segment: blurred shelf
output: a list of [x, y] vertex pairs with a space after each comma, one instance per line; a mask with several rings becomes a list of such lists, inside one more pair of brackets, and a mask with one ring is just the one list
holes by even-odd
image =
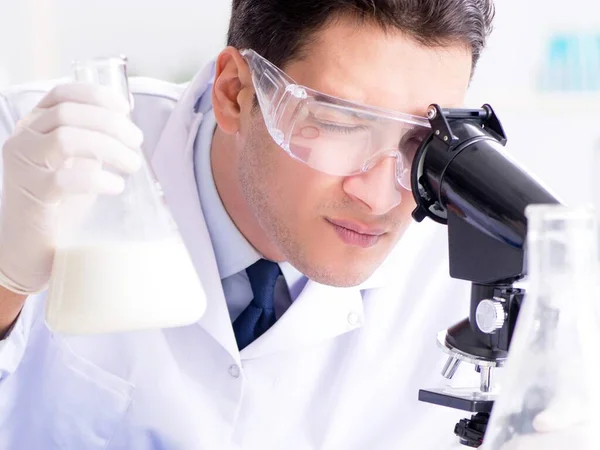
[[541, 113], [547, 115], [571, 115], [575, 117], [583, 115], [600, 117], [600, 92], [557, 92], [537, 93], [513, 91], [501, 92], [493, 91], [486, 94], [480, 92], [468, 95], [467, 100], [469, 106], [481, 103], [489, 103], [499, 114], [503, 112], [526, 113]]

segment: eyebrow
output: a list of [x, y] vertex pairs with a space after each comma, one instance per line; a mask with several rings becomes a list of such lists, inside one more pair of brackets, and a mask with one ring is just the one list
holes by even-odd
[[[357, 119], [374, 123], [378, 123], [382, 122], [382, 118], [373, 113], [366, 112], [363, 114], [353, 110], [351, 110], [346, 113]], [[330, 95], [311, 89], [314, 93], [314, 99], [317, 101], [326, 103], [330, 102], [331, 95]], [[427, 121], [426, 114], [425, 116], [413, 113], [405, 113], [388, 109], [383, 112], [393, 114], [395, 113], [408, 116], [412, 115], [420, 119]], [[349, 103], [354, 103], [358, 107], [362, 107], [378, 109], [376, 106], [362, 105], [340, 97], [333, 96], [333, 97]], [[417, 126], [422, 126], [422, 124], [418, 122], [408, 121]], [[389, 117], [384, 117], [384, 120], [395, 120]]]
[[[380, 118], [370, 113], [365, 113], [363, 114], [359, 112], [352, 110], [347, 110], [346, 113], [358, 119], [371, 121], [372, 122], [379, 122]], [[315, 100], [321, 102], [326, 103], [330, 103], [330, 97], [326, 94], [320, 93], [316, 90], [314, 96]], [[337, 97], [345, 101], [350, 101], [341, 98]]]

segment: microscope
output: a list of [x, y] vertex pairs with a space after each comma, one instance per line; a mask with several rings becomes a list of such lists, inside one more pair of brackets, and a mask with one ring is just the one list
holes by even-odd
[[495, 395], [492, 388], [494, 371], [505, 364], [525, 290], [514, 285], [526, 275], [526, 244], [527, 222], [524, 209], [531, 204], [555, 204], [560, 202], [508, 156], [504, 149], [507, 140], [501, 124], [491, 106], [486, 104], [479, 109], [443, 109], [433, 103], [427, 113], [432, 130], [415, 155], [411, 175], [412, 191], [417, 205], [412, 214], [414, 220], [420, 222], [426, 218], [447, 226], [450, 277], [471, 282], [470, 315], [437, 335], [437, 345], [449, 356], [441, 375], [451, 380], [461, 363], [472, 364], [480, 376], [480, 389], [470, 390], [450, 388], [419, 390], [419, 400], [472, 413], [471, 418], [462, 420], [455, 426], [454, 432], [465, 446], [479, 447], [482, 443]]

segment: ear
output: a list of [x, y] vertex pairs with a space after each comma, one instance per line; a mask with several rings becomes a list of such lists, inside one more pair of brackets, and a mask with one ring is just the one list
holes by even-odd
[[244, 103], [252, 101], [253, 89], [251, 76], [248, 65], [237, 49], [230, 47], [226, 47], [219, 55], [216, 62], [216, 68], [215, 79], [212, 91], [212, 101], [215, 117], [219, 126], [225, 133], [233, 135], [240, 129], [241, 113], [245, 107]]

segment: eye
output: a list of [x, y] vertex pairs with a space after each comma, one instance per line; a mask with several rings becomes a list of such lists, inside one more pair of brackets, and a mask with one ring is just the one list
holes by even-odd
[[333, 133], [348, 135], [360, 132], [368, 131], [368, 127], [359, 123], [352, 123], [351, 120], [345, 121], [345, 116], [338, 114], [332, 114], [332, 112], [328, 112], [327, 116], [317, 115], [311, 111], [308, 116], [308, 120], [315, 126], [322, 130]]
[[325, 122], [317, 121], [318, 126], [323, 129], [330, 132], [338, 133], [347, 135], [362, 131], [363, 131], [367, 128], [363, 126], [354, 126], [334, 124]]

